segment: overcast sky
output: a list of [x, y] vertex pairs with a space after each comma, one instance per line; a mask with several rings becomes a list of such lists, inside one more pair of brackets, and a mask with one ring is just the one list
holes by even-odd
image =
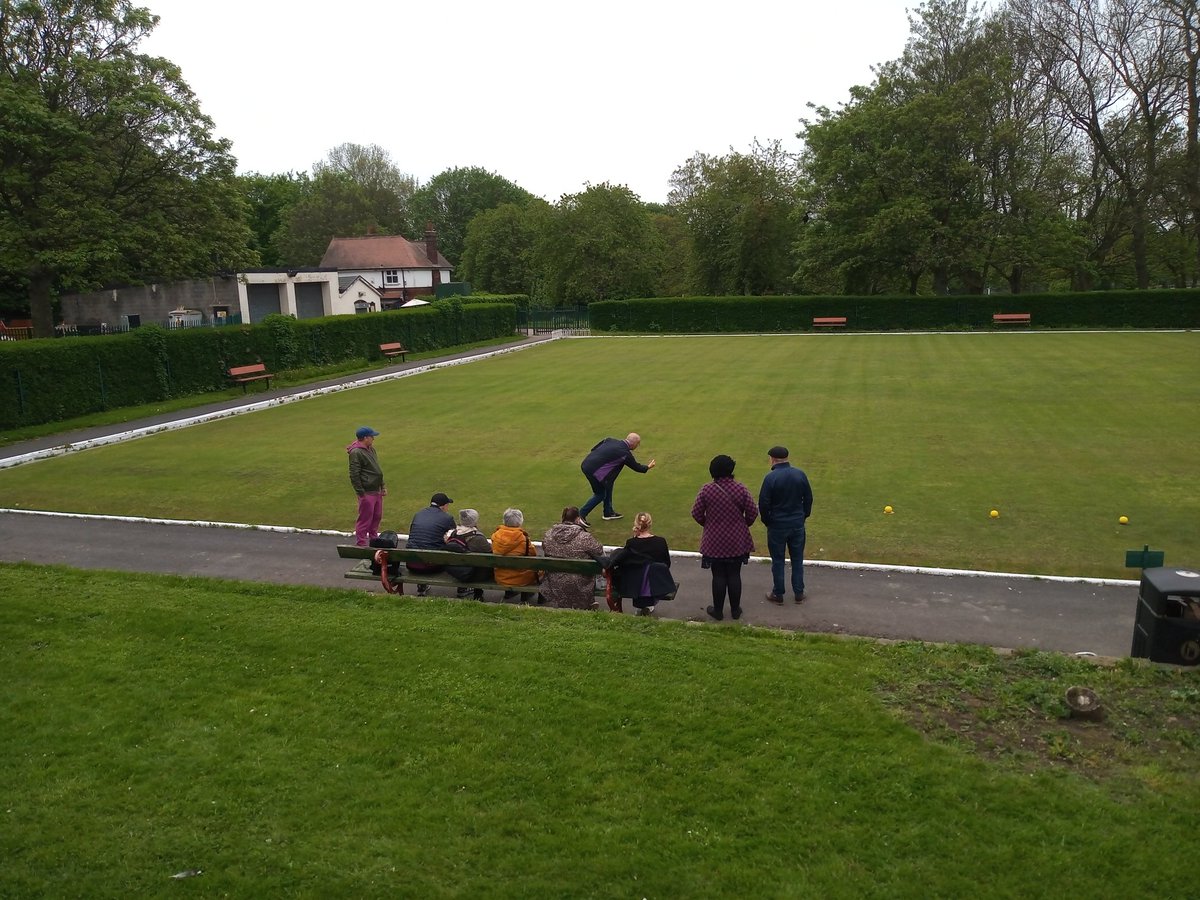
[[697, 151], [718, 155], [777, 138], [798, 150], [797, 130], [810, 102], [833, 106], [847, 100], [850, 86], [872, 82], [871, 66], [900, 56], [908, 34], [905, 0], [818, 3], [801, 0], [746, 0], [717, 4], [663, 0], [609, 0], [605, 3], [463, 0], [428, 2], [345, 0], [339, 3], [282, 5], [254, 0], [142, 0], [162, 21], [141, 49], [174, 60], [216, 126], [216, 134], [232, 141], [240, 172], [308, 171], [338, 143], [378, 144], [389, 152], [399, 169], [423, 182], [454, 165], [484, 167], [551, 201], [602, 181], [627, 185], [645, 201], [665, 201], [672, 171]]

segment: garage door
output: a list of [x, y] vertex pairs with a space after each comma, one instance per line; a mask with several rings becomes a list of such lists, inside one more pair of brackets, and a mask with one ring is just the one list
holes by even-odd
[[247, 289], [247, 297], [251, 324], [261, 322], [267, 315], [281, 312], [279, 286], [275, 284], [248, 284]]
[[322, 299], [322, 284], [316, 283], [296, 283], [295, 292], [297, 315], [299, 319], [323, 317], [325, 314]]

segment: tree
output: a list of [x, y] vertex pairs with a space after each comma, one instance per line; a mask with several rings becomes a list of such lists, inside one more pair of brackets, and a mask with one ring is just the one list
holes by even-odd
[[797, 203], [798, 164], [795, 158], [783, 150], [779, 140], [765, 145], [755, 143], [748, 155], [734, 152], [720, 158], [697, 153], [672, 175], [670, 202], [689, 226], [699, 289], [708, 294], [759, 294], [785, 291], [790, 287], [792, 246], [796, 235], [792, 217]]
[[542, 223], [549, 215], [549, 205], [540, 199], [527, 204], [505, 203], [476, 215], [467, 226], [459, 272], [462, 278], [472, 283], [473, 289], [502, 294], [524, 293], [535, 294], [538, 273], [535, 250]]
[[797, 276], [805, 289], [859, 292], [984, 291], [993, 272], [1003, 277], [1013, 293], [1022, 291], [1031, 277], [1045, 279], [1068, 266], [1079, 244], [1066, 213], [1076, 182], [1070, 135], [1056, 120], [1046, 93], [1030, 77], [1030, 57], [1005, 14], [984, 17], [965, 0], [928, 0], [910, 18], [911, 35], [901, 58], [878, 67], [874, 85], [854, 88], [851, 102], [837, 112], [818, 107], [816, 121], [804, 121], [804, 201]]
[[387, 151], [375, 144], [365, 145], [344, 143], [330, 150], [325, 160], [316, 163], [313, 168], [314, 176], [331, 175], [341, 176], [358, 186], [370, 216], [377, 229], [385, 233], [396, 234], [411, 233], [423, 224], [414, 221], [411, 211], [411, 202], [417, 184], [413, 176], [400, 171]]
[[694, 246], [687, 224], [681, 216], [668, 209], [650, 211], [652, 220], [663, 248], [663, 261], [653, 293], [658, 297], [685, 296], [696, 292], [697, 276]]
[[212, 122], [203, 113], [177, 67], [167, 60], [137, 53], [137, 46], [159, 21], [148, 10], [117, 0], [0, 0], [0, 137], [0, 267], [28, 279], [35, 335], [53, 334], [52, 295], [56, 288], [76, 289], [108, 282], [194, 275], [253, 263], [242, 204], [233, 181], [234, 163], [228, 142], [212, 138]]
[[252, 173], [238, 177], [237, 183], [248, 211], [248, 221], [251, 232], [251, 248], [258, 253], [262, 265], [271, 268], [278, 267], [284, 264], [278, 249], [281, 228], [292, 207], [303, 197], [310, 183], [308, 173], [289, 173], [268, 175]]
[[562, 196], [541, 228], [535, 251], [536, 267], [543, 275], [545, 294], [559, 304], [584, 304], [594, 300], [617, 299], [651, 295], [662, 264], [662, 247], [648, 210], [628, 187], [603, 183], [589, 186], [582, 193]]
[[411, 203], [412, 218], [415, 226], [421, 228], [425, 222], [432, 222], [438, 232], [438, 244], [440, 252], [453, 263], [461, 262], [468, 225], [480, 212], [493, 209], [505, 203], [525, 204], [534, 198], [532, 194], [501, 176], [478, 167], [451, 168], [438, 174], [414, 193]]
[[1137, 287], [1146, 288], [1150, 283], [1148, 235], [1152, 227], [1150, 211], [1156, 194], [1161, 188], [1164, 139], [1180, 111], [1182, 85], [1177, 37], [1157, 21], [1157, 0], [1010, 0], [1017, 21], [1024, 27], [1027, 44], [1034, 56], [1041, 81], [1057, 101], [1066, 119], [1092, 142], [1100, 159], [1121, 183], [1130, 212], [1130, 225]]
[[288, 210], [274, 241], [281, 263], [290, 266], [310, 266], [318, 264], [333, 237], [353, 237], [372, 233], [404, 234], [413, 232], [410, 204], [415, 182], [412, 177], [399, 171], [386, 151], [375, 145], [342, 144], [332, 149], [325, 160], [314, 164], [314, 176], [303, 185], [299, 197]]

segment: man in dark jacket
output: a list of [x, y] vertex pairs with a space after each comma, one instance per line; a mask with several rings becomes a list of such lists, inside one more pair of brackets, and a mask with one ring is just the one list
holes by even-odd
[[[410, 525], [406, 548], [415, 549], [445, 550], [445, 534], [456, 526], [454, 520], [446, 509], [454, 501], [443, 492], [433, 494], [429, 505], [416, 513]], [[413, 562], [406, 565], [411, 572], [437, 573], [443, 570], [442, 566]], [[418, 584], [418, 596], [425, 596], [428, 592], [428, 584]]]
[[586, 526], [586, 516], [597, 505], [603, 502], [603, 520], [621, 519], [622, 515], [614, 510], [612, 497], [614, 482], [625, 466], [643, 474], [656, 466], [653, 458], [644, 466], [633, 457], [633, 452], [640, 444], [640, 435], [631, 432], [625, 439], [607, 438], [596, 444], [582, 462], [581, 469], [586, 478], [593, 493], [591, 497], [580, 509], [579, 515]]
[[812, 510], [813, 496], [807, 476], [803, 471], [790, 465], [788, 448], [775, 445], [768, 452], [772, 469], [762, 482], [758, 503], [759, 515], [767, 530], [767, 544], [771, 559], [773, 590], [765, 598], [772, 603], [782, 604], [784, 597], [785, 554], [790, 555], [792, 564], [791, 581], [795, 602], [799, 603], [806, 599], [803, 566], [806, 537], [806, 521]]
[[346, 447], [348, 458], [349, 478], [358, 499], [358, 514], [355, 529], [356, 545], [362, 547], [368, 547], [371, 540], [377, 537], [383, 509], [383, 497], [387, 494], [383, 475], [373, 443], [379, 433], [370, 427], [364, 426], [356, 430], [356, 440]]

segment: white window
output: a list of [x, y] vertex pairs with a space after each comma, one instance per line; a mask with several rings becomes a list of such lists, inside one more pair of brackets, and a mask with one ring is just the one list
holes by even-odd
[[400, 275], [399, 270], [395, 269], [384, 270], [384, 286], [400, 284]]

